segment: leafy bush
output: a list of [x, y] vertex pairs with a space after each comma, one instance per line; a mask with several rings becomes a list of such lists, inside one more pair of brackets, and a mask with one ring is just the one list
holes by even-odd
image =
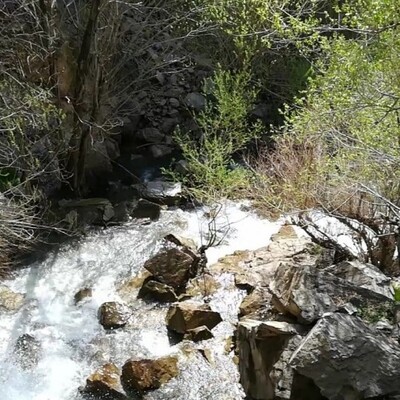
[[202, 200], [218, 197], [236, 197], [242, 188], [248, 186], [249, 180], [249, 173], [245, 168], [235, 163], [234, 156], [243, 149], [252, 140], [258, 137], [261, 132], [261, 124], [248, 122], [248, 114], [258, 93], [251, 86], [249, 71], [231, 72], [219, 70], [215, 73], [212, 84], [205, 88], [205, 92], [210, 91], [205, 109], [194, 117], [200, 129], [200, 137], [196, 137], [192, 131], [187, 133], [177, 130], [175, 134], [175, 140], [181, 149], [184, 159], [188, 162], [187, 174], [175, 177], [183, 182], [190, 193]]
[[367, 246], [366, 259], [389, 272], [397, 265], [394, 255], [397, 247], [398, 223], [400, 212], [400, 186], [398, 182], [400, 159], [400, 139], [399, 109], [400, 93], [399, 64], [400, 44], [399, 13], [393, 9], [394, 1], [388, 1], [386, 6], [374, 8], [378, 3], [374, 1], [346, 3], [337, 12], [344, 13], [343, 22], [349, 30], [361, 32], [350, 39], [345, 35], [334, 35], [324, 42], [324, 52], [317, 65], [320, 74], [310, 79], [308, 89], [298, 100], [293, 109], [287, 108], [285, 112], [286, 122], [283, 135], [276, 140], [275, 151], [262, 156], [258, 163], [261, 186], [260, 201], [279, 208], [302, 210], [317, 206], [338, 217], [351, 228], [358, 237], [363, 239]]

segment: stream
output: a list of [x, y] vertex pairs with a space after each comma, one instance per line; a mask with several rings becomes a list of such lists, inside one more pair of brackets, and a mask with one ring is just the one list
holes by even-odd
[[[99, 324], [97, 314], [99, 306], [105, 301], [122, 301], [117, 290], [124, 281], [139, 274], [145, 261], [155, 254], [161, 247], [163, 237], [171, 232], [194, 240], [199, 245], [207, 241], [208, 220], [206, 209], [187, 211], [178, 209], [163, 211], [159, 220], [155, 222], [135, 220], [123, 225], [93, 232], [72, 244], [62, 245], [48, 254], [44, 261], [34, 263], [20, 270], [13, 279], [3, 282], [13, 291], [25, 294], [25, 301], [18, 313], [0, 313], [0, 400], [80, 400], [79, 387], [84, 386], [87, 377], [106, 362], [112, 362], [121, 367], [128, 358], [154, 358], [165, 355], [172, 354], [178, 355], [180, 374], [159, 389], [144, 395], [145, 399], [162, 400], [234, 400], [244, 398], [232, 352], [226, 350], [226, 342], [233, 334], [237, 320], [238, 307], [245, 294], [234, 286], [233, 275], [223, 274], [218, 277], [221, 287], [209, 300], [210, 307], [221, 314], [223, 321], [213, 329], [214, 339], [197, 343], [185, 341], [175, 345], [169, 342], [165, 321], [168, 306], [136, 300], [136, 293], [129, 305], [132, 312], [128, 325], [124, 328], [109, 332]], [[280, 224], [261, 219], [240, 203], [226, 203], [217, 218], [217, 230], [224, 241], [218, 246], [207, 251], [208, 264], [216, 262], [219, 258], [236, 250], [252, 250], [267, 245], [271, 235], [279, 230]], [[33, 336], [42, 344], [38, 360], [32, 368], [22, 368], [16, 359], [14, 350], [17, 339], [25, 333]], [[93, 296], [76, 305], [73, 297], [81, 288], [92, 287]]]

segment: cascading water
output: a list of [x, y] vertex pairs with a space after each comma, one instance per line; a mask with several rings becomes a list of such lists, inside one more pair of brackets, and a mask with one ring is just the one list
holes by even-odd
[[[232, 353], [226, 352], [226, 340], [232, 335], [237, 318], [238, 308], [244, 293], [234, 287], [232, 275], [226, 274], [219, 276], [221, 287], [209, 300], [212, 310], [219, 311], [224, 321], [213, 330], [214, 338], [197, 344], [186, 341], [173, 345], [169, 341], [165, 324], [166, 306], [135, 299], [128, 305], [132, 313], [128, 325], [124, 328], [107, 333], [98, 322], [97, 310], [104, 301], [121, 301], [117, 291], [123, 280], [137, 275], [146, 260], [159, 251], [164, 235], [172, 233], [195, 239], [199, 245], [207, 230], [207, 219], [201, 210], [189, 212], [176, 210], [163, 212], [159, 221], [148, 223], [137, 221], [93, 233], [73, 244], [61, 246], [59, 250], [50, 252], [45, 261], [31, 265], [20, 271], [14, 279], [4, 283], [14, 291], [25, 294], [24, 306], [15, 314], [0, 314], [0, 400], [76, 400], [81, 399], [78, 389], [91, 373], [106, 362], [112, 362], [120, 366], [129, 358], [152, 358], [168, 354], [178, 354], [180, 374], [161, 388], [146, 395], [145, 399], [162, 400], [193, 400], [202, 399], [235, 400], [244, 398]], [[215, 262], [218, 258], [235, 250], [255, 249], [266, 245], [271, 235], [279, 229], [279, 224], [260, 219], [248, 211], [242, 211], [239, 204], [227, 203], [218, 216], [218, 228], [226, 237], [221, 245], [208, 251], [209, 264]], [[15, 357], [15, 343], [22, 334], [30, 334], [40, 342], [40, 351], [37, 363], [30, 368], [21, 368]], [[93, 291], [92, 297], [77, 305], [74, 304], [74, 294], [84, 287], [91, 287]], [[207, 349], [208, 358], [197, 349]]]

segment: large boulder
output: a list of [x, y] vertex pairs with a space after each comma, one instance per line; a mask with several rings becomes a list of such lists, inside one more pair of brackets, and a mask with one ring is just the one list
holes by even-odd
[[333, 274], [351, 283], [356, 286], [362, 287], [385, 296], [391, 300], [393, 299], [393, 295], [391, 287], [391, 279], [380, 271], [377, 267], [371, 264], [363, 263], [357, 260], [352, 261], [346, 261], [326, 268], [325, 271]]
[[33, 336], [29, 334], [24, 334], [19, 336], [16, 342], [14, 349], [14, 356], [16, 361], [23, 369], [28, 370], [34, 368], [37, 364], [41, 356], [42, 348], [40, 341]]
[[137, 392], [141, 393], [150, 390], [157, 389], [178, 375], [179, 371], [177, 357], [172, 356], [165, 357], [153, 360], [148, 359], [138, 360], [128, 360], [124, 365], [122, 369], [121, 381], [124, 388], [128, 393]]
[[[262, 321], [245, 318], [238, 324], [236, 335], [236, 347], [239, 360], [239, 368], [241, 384], [249, 398], [258, 400], [291, 399], [291, 389], [293, 373], [288, 364], [290, 357], [301, 341], [305, 331], [301, 326], [280, 321]], [[314, 398], [308, 398], [306, 392], [301, 399], [314, 400]]]
[[193, 253], [174, 247], [169, 249], [163, 250], [150, 259], [145, 262], [144, 267], [147, 270], [152, 274], [155, 280], [170, 286], [174, 289], [179, 290], [183, 289], [191, 276], [195, 274], [197, 265], [199, 260]]
[[83, 392], [87, 397], [98, 399], [123, 400], [128, 400], [127, 396], [123, 393], [123, 389], [120, 380], [120, 370], [114, 363], [107, 363], [88, 377], [86, 381], [86, 385]]
[[361, 319], [344, 314], [336, 313], [322, 317], [309, 333], [291, 357], [290, 363], [297, 372], [313, 380], [320, 389], [322, 394], [330, 400], [353, 399], [367, 399], [392, 394], [400, 395], [400, 348], [399, 344], [367, 326]]
[[0, 313], [3, 309], [3, 311], [9, 311], [7, 312], [13, 311], [15, 312], [21, 308], [24, 302], [25, 297], [23, 294], [14, 292], [11, 289], [4, 285], [0, 285]]
[[382, 315], [382, 317], [390, 318], [393, 302], [383, 295], [374, 291], [361, 287], [359, 287], [326, 271], [317, 269], [313, 266], [307, 265], [298, 265], [292, 262], [282, 262], [277, 269], [273, 280], [270, 285], [270, 289], [273, 296], [272, 301], [276, 309], [281, 312], [296, 317], [299, 322], [308, 324], [313, 322], [320, 318], [327, 312], [334, 312], [346, 308], [349, 304], [361, 313], [365, 310], [373, 309], [380, 310], [387, 309], [387, 315]]
[[181, 304], [174, 305], [169, 308], [166, 318], [168, 328], [177, 333], [183, 334], [191, 330], [205, 325], [208, 329], [212, 329], [223, 320], [222, 319], [219, 313], [211, 310], [209, 306], [205, 304], [199, 305], [191, 303], [179, 303]]
[[98, 311], [98, 316], [100, 324], [106, 329], [115, 329], [120, 328], [126, 325], [130, 316], [129, 311], [126, 306], [120, 303], [116, 302], [104, 302], [100, 307]]

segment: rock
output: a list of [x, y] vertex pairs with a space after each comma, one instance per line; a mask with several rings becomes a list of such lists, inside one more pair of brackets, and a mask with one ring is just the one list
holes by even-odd
[[85, 181], [90, 188], [95, 188], [102, 187], [111, 175], [113, 170], [113, 166], [111, 161], [108, 155], [108, 150], [107, 145], [105, 140], [93, 140], [86, 154], [85, 163]]
[[212, 295], [217, 292], [221, 285], [214, 277], [206, 273], [202, 274], [190, 280], [186, 288], [185, 294], [192, 297], [197, 296], [201, 296], [206, 297]]
[[29, 334], [22, 334], [17, 340], [14, 349], [14, 355], [17, 362], [23, 369], [28, 370], [34, 368], [38, 363], [41, 355], [42, 347], [40, 341], [33, 336]]
[[251, 314], [256, 314], [266, 308], [270, 309], [270, 303], [272, 296], [269, 291], [262, 288], [257, 288], [244, 298], [239, 308], [241, 317]]
[[120, 370], [116, 365], [111, 363], [107, 363], [88, 377], [86, 381], [86, 385], [83, 391], [85, 395], [88, 395], [95, 398], [115, 400], [128, 400], [127, 396], [123, 393], [123, 389], [120, 380]]
[[391, 286], [391, 279], [380, 271], [378, 268], [371, 264], [366, 264], [356, 260], [354, 261], [345, 261], [339, 264], [331, 266], [325, 269], [326, 272], [329, 272], [351, 283], [356, 286], [362, 287], [377, 293], [382, 294], [392, 301], [393, 297]]
[[329, 399], [367, 399], [390, 394], [399, 396], [400, 392], [399, 382], [400, 378], [400, 346], [383, 335], [369, 328], [361, 319], [344, 314], [335, 314], [327, 315], [320, 319], [293, 354], [290, 362], [297, 372], [313, 380], [320, 389], [322, 394]]
[[74, 295], [74, 299], [75, 305], [82, 301], [83, 300], [89, 297], [92, 297], [92, 289], [90, 288], [84, 288], [82, 289], [81, 289]]
[[197, 328], [204, 325], [211, 330], [222, 321], [222, 319], [219, 313], [211, 310], [209, 306], [204, 304], [200, 305], [189, 303], [180, 303], [180, 304], [172, 306], [169, 309], [166, 317], [166, 321], [168, 328], [175, 332], [183, 334], [188, 332], [189, 330]]
[[182, 196], [182, 185], [179, 183], [170, 182], [162, 180], [155, 180], [147, 182], [143, 185], [137, 186], [139, 193], [142, 197], [151, 201], [159, 203], [168, 205], [172, 205], [180, 201]]
[[146, 128], [139, 130], [137, 133], [137, 137], [141, 140], [147, 143], [160, 143], [164, 142], [165, 136], [164, 134], [160, 132], [157, 128]]
[[387, 309], [388, 317], [393, 304], [386, 296], [364, 288], [356, 286], [326, 271], [308, 265], [296, 265], [289, 262], [285, 263], [283, 261], [276, 271], [274, 279], [270, 285], [270, 289], [273, 296], [272, 302], [279, 312], [290, 314], [294, 316], [302, 323], [312, 323], [321, 317], [325, 312], [333, 312], [343, 308], [349, 302], [374, 322], [375, 316], [371, 315], [376, 312], [377, 316], [382, 313], [382, 318], [385, 317], [383, 309]]
[[172, 153], [174, 149], [172, 146], [164, 144], [155, 144], [151, 146], [150, 145], [150, 150], [152, 157], [157, 158], [161, 158], [166, 156]]
[[125, 326], [130, 316], [129, 311], [123, 304], [116, 302], [106, 302], [101, 305], [98, 311], [98, 316], [100, 324], [106, 329], [113, 329], [120, 328]]
[[139, 292], [139, 297], [141, 298], [154, 300], [160, 302], [173, 302], [177, 301], [177, 297], [172, 287], [169, 286], [163, 283], [152, 280], [148, 280], [150, 281], [145, 282]]
[[175, 98], [170, 98], [169, 101], [170, 106], [174, 108], [179, 108], [180, 104], [179, 100]]
[[174, 289], [178, 290], [183, 289], [197, 266], [198, 260], [191, 254], [177, 248], [172, 248], [160, 252], [150, 259], [145, 262], [144, 268], [151, 272], [155, 280], [170, 286]]
[[136, 392], [143, 392], [160, 388], [163, 385], [178, 375], [179, 371], [177, 364], [178, 361], [176, 357], [172, 356], [168, 356], [154, 360], [147, 359], [141, 360], [128, 360], [124, 365], [122, 369], [121, 381], [124, 388], [128, 393]]
[[130, 213], [131, 217], [140, 219], [143, 218], [149, 218], [152, 220], [157, 220], [160, 216], [161, 210], [161, 206], [158, 204], [148, 200], [144, 199], [139, 199], [137, 203], [134, 207]]
[[169, 234], [164, 237], [165, 242], [166, 241], [174, 244], [177, 246], [185, 247], [185, 248], [189, 249], [194, 252], [197, 252], [197, 248], [196, 244], [193, 239], [188, 238], [175, 234]]
[[189, 329], [185, 335], [184, 334], [184, 339], [186, 340], [190, 340], [194, 342], [197, 342], [210, 339], [214, 337], [212, 333], [208, 328], [208, 327], [203, 325], [193, 329]]
[[107, 154], [110, 160], [115, 160], [119, 158], [121, 154], [120, 155], [120, 150], [119, 145], [117, 141], [109, 137], [107, 138], [106, 138], [105, 142]]
[[[245, 318], [239, 322], [236, 333], [236, 343], [239, 362], [240, 381], [245, 391], [249, 398], [261, 400], [271, 400], [276, 398], [283, 399], [291, 399], [297, 397], [291, 397], [291, 387], [293, 375], [292, 371], [288, 364], [291, 355], [301, 341], [302, 337], [305, 333], [301, 326], [279, 321], [262, 321]], [[304, 392], [304, 396], [300, 399], [315, 400], [312, 398], [308, 398]]]
[[204, 109], [206, 105], [206, 98], [201, 94], [196, 92], [192, 92], [187, 95], [184, 100], [186, 106], [187, 106], [195, 110], [195, 111], [199, 111], [204, 110]]
[[186, 160], [180, 160], [173, 164], [174, 171], [178, 174], [182, 176], [186, 176], [190, 173], [189, 164]]
[[6, 286], [0, 284], [0, 311], [17, 311], [21, 308], [24, 303], [25, 297], [23, 294], [14, 292]]
[[[163, 119], [160, 129], [164, 134], [168, 135], [172, 133], [175, 129], [178, 124], [178, 119], [174, 118], [167, 118]], [[168, 145], [168, 137], [166, 137], [165, 141]]]
[[111, 203], [108, 199], [100, 198], [85, 198], [87, 199], [73, 200], [59, 200], [59, 206], [68, 210], [72, 208], [76, 210], [78, 214], [78, 220], [81, 225], [102, 225], [112, 219], [114, 215], [114, 211], [113, 207]]
[[136, 276], [129, 279], [123, 282], [122, 284], [117, 290], [118, 295], [125, 301], [128, 303], [132, 301], [136, 300], [138, 291], [148, 279], [152, 276], [149, 271], [142, 269]]

